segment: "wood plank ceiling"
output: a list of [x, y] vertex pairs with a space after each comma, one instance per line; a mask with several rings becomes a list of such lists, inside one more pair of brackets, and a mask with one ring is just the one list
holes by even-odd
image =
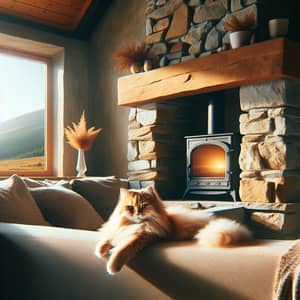
[[11, 21], [28, 25], [32, 25], [41, 29], [49, 30], [66, 35], [73, 36], [80, 35], [85, 37], [89, 35], [95, 25], [103, 15], [110, 1], [108, 0], [0, 0], [0, 20], [3, 19], [7, 21]]
[[57, 28], [62, 29], [68, 31], [72, 31], [76, 29], [85, 13], [86, 13], [92, 1], [93, 0], [66, 0], [62, 1], [58, 0], [0, 0], [0, 13], [12, 16], [26, 20], [37, 22], [48, 26]]

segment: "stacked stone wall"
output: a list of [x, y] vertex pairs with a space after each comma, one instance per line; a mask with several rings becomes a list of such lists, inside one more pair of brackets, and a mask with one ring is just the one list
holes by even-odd
[[241, 109], [246, 112], [240, 116], [240, 131], [243, 136], [239, 160], [241, 171], [240, 196], [243, 201], [256, 202], [300, 202], [300, 186], [300, 85], [293, 81], [281, 79], [249, 86], [241, 87], [240, 92], [240, 97]]
[[155, 62], [156, 66], [164, 66], [177, 63], [197, 57], [213, 54], [230, 48], [229, 34], [224, 27], [224, 22], [229, 19], [232, 15], [242, 18], [252, 12], [256, 18], [256, 23], [253, 27], [254, 31], [257, 28], [256, 39], [266, 35], [260, 32], [264, 32], [265, 22], [260, 12], [265, 8], [261, 5], [261, 1], [253, 0], [208, 0], [204, 1], [198, 0], [191, 0], [187, 1], [181, 0], [147, 0], [147, 5], [146, 12], [147, 16], [146, 25], [146, 41], [150, 47], [150, 56]]
[[184, 136], [188, 127], [189, 120], [187, 111], [187, 105], [163, 104], [153, 104], [143, 106], [139, 108], [131, 108], [129, 114], [128, 137], [129, 135], [128, 148], [128, 177], [131, 188], [142, 188], [151, 185], [157, 189], [162, 197], [180, 197], [185, 189], [185, 149]]

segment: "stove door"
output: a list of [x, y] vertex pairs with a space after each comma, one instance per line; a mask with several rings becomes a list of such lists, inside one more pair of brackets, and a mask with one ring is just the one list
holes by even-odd
[[215, 144], [207, 144], [203, 144], [193, 149], [191, 153], [190, 162], [191, 169], [190, 170], [190, 177], [194, 177], [225, 178], [226, 176], [227, 161], [225, 149]]
[[187, 187], [192, 189], [211, 190], [227, 190], [231, 188], [231, 155], [230, 146], [228, 143], [216, 140], [205, 138], [199, 138], [201, 139], [191, 141], [187, 150]]

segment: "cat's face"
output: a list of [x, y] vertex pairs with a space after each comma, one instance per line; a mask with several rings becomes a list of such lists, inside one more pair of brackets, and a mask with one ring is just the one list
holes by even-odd
[[121, 217], [133, 223], [141, 223], [147, 220], [149, 220], [155, 216], [159, 213], [159, 206], [157, 202], [159, 201], [155, 196], [151, 188], [147, 188], [142, 190], [132, 190], [120, 189], [119, 213], [121, 214]]

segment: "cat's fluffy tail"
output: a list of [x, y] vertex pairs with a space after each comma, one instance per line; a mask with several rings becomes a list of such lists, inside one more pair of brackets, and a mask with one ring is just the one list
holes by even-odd
[[170, 238], [174, 240], [186, 240], [193, 239], [200, 229], [206, 226], [209, 222], [214, 216], [212, 213], [205, 211], [188, 209], [181, 206], [171, 206], [166, 208], [167, 214], [171, 224], [172, 230], [172, 235]]
[[196, 237], [201, 245], [210, 246], [221, 247], [228, 246], [234, 244], [251, 241], [253, 237], [250, 231], [243, 225], [231, 219], [219, 218], [220, 219], [215, 219], [209, 222], [207, 226], [200, 230]]

